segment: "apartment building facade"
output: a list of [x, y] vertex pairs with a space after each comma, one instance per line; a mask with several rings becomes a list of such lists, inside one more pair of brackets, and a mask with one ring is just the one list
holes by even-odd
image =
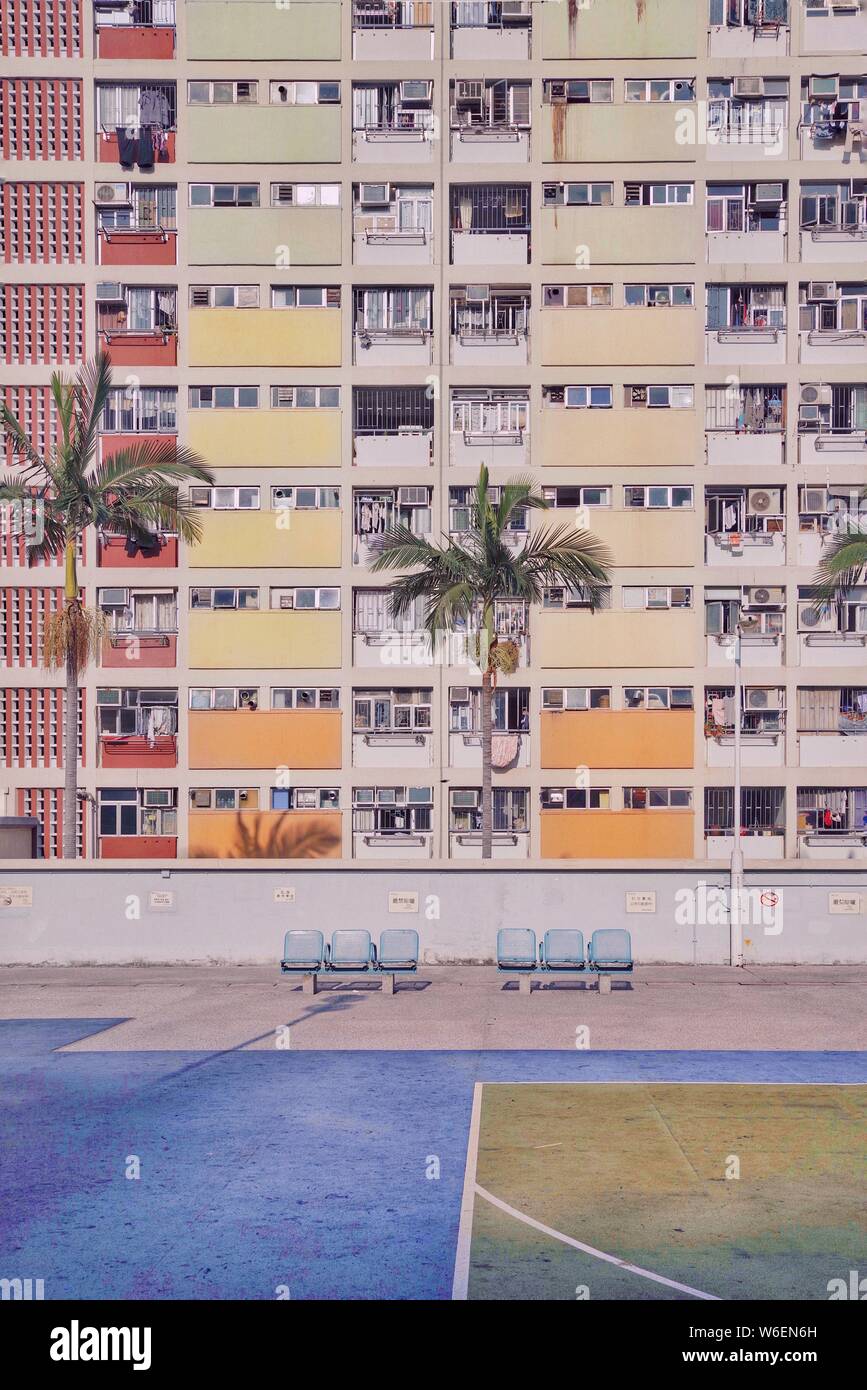
[[[436, 540], [467, 530], [480, 463], [496, 485], [529, 474], [552, 510], [514, 518], [513, 544], [549, 520], [586, 527], [607, 542], [615, 561], [604, 608], [591, 614], [581, 592], [552, 588], [535, 608], [503, 598], [495, 622], [520, 648], [519, 670], [499, 680], [494, 700], [494, 858], [511, 862], [727, 859], [732, 849], [735, 721], [741, 729], [743, 851], [750, 860], [867, 861], [867, 583], [817, 610], [810, 585], [827, 541], [864, 516], [867, 420], [867, 10], [826, 0], [209, 0], [5, 0], [2, 9], [2, 384], [41, 448], [55, 429], [48, 388], [52, 370], [72, 372], [101, 346], [111, 352], [116, 386], [99, 441], [102, 457], [138, 438], [180, 439], [211, 464], [216, 486], [191, 489], [204, 532], [196, 548], [161, 534], [143, 551], [110, 534], [88, 534], [79, 561], [85, 601], [104, 610], [111, 635], [82, 683], [79, 718], [80, 850], [102, 859], [477, 861], [481, 852], [480, 676], [466, 632], [429, 642], [419, 612], [394, 623], [387, 576], [370, 570], [395, 519]], [[7, 515], [2, 536], [0, 815], [38, 817], [44, 855], [59, 856], [64, 761], [62, 680], [41, 668], [41, 626], [62, 600], [62, 568], [28, 564], [27, 538]], [[734, 709], [733, 634], [742, 630], [742, 709]]]

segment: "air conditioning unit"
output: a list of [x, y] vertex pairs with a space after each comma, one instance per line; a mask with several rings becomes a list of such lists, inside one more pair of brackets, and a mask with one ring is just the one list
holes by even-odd
[[555, 183], [547, 183], [543, 185], [543, 206], [554, 206], [564, 201], [564, 185]]
[[749, 586], [746, 591], [744, 605], [746, 609], [781, 607], [785, 604], [785, 590], [781, 587]]
[[126, 608], [129, 603], [129, 590], [125, 588], [106, 588], [101, 591], [99, 602], [101, 608]]
[[99, 282], [96, 287], [96, 301], [99, 303], [122, 303], [125, 298], [122, 285], [118, 282]]
[[273, 185], [274, 189], [272, 200], [272, 205], [277, 206], [290, 206], [294, 204], [295, 198], [295, 190], [293, 184], [281, 183]]
[[398, 489], [398, 505], [406, 507], [427, 506], [429, 502], [428, 489], [426, 485], [403, 486]]
[[359, 188], [359, 202], [364, 206], [387, 206], [390, 202], [390, 184], [386, 183], [360, 183]]
[[784, 185], [781, 181], [776, 183], [757, 183], [755, 187], [754, 202], [758, 204], [777, 204], [782, 202], [784, 198]]
[[816, 487], [803, 487], [801, 497], [801, 509], [802, 513], [824, 515], [828, 508], [828, 493], [826, 488]]
[[248, 791], [245, 789], [240, 789], [238, 792], [238, 802], [244, 802], [248, 800]]
[[490, 298], [490, 287], [487, 285], [467, 285], [465, 291], [465, 299], [467, 303], [487, 303]]
[[210, 808], [212, 803], [212, 794], [210, 789], [198, 789], [193, 790], [191, 798], [193, 807], [199, 809]]
[[750, 711], [779, 711], [781, 707], [781, 697], [779, 689], [751, 688], [746, 691], [746, 709]]
[[753, 515], [778, 514], [782, 512], [782, 494], [780, 489], [749, 489], [747, 495], [747, 515]]
[[831, 632], [837, 630], [836, 617], [831, 607], [826, 605], [816, 608], [810, 600], [798, 603], [798, 623], [799, 629], [809, 632]]
[[96, 184], [95, 188], [94, 201], [98, 207], [118, 207], [131, 205], [131, 187], [129, 183], [124, 182]]
[[822, 76], [812, 75], [809, 80], [809, 94], [811, 101], [836, 101], [839, 96], [839, 80], [837, 76]]
[[743, 98], [759, 98], [763, 96], [764, 88], [764, 81], [763, 77], [743, 76], [733, 78], [733, 96]]
[[279, 608], [282, 610], [289, 610], [294, 609], [294, 594], [281, 594], [279, 597]]
[[812, 383], [802, 384], [800, 391], [800, 405], [830, 406], [832, 402], [832, 389], [830, 385]]
[[567, 98], [566, 93], [566, 81], [552, 81], [549, 86], [549, 100], [551, 104], [564, 104]]
[[143, 803], [145, 807], [167, 807], [173, 804], [172, 798], [173, 794], [171, 789], [144, 789]]
[[836, 282], [829, 282], [813, 281], [808, 283], [807, 297], [810, 302], [832, 300], [837, 297], [837, 286]]
[[399, 93], [401, 102], [413, 103], [418, 102], [427, 102], [431, 100], [432, 81], [424, 79], [411, 79], [399, 82]]
[[480, 80], [473, 80], [457, 79], [454, 84], [454, 93], [456, 102], [481, 102], [484, 98], [484, 82]]
[[470, 697], [470, 688], [467, 686], [455, 686], [451, 688], [450, 699], [452, 703], [463, 704], [469, 703]]
[[504, 21], [508, 19], [527, 17], [526, 0], [502, 0], [501, 7], [501, 19]]

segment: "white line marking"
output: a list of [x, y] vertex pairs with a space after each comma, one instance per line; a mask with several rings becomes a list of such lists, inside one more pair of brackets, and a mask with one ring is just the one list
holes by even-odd
[[482, 1095], [484, 1083], [476, 1082], [474, 1086], [472, 1108], [468, 1140], [467, 1159], [462, 1197], [453, 1282], [452, 1299], [463, 1301], [467, 1299], [475, 1192]]
[[549, 1148], [554, 1147], [561, 1147], [563, 1142], [555, 1142], [557, 1143], [552, 1143], [534, 1146], [534, 1149], [540, 1150]]
[[626, 1271], [703, 1300], [714, 1301], [722, 1301], [715, 1295], [709, 1294], [642, 1268], [620, 1258], [581, 1242], [538, 1221], [506, 1203], [476, 1183], [474, 1192], [510, 1216], [550, 1237], [587, 1254], [616, 1266]]

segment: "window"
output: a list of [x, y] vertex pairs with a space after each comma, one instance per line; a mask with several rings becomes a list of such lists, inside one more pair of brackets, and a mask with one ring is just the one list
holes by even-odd
[[214, 308], [259, 308], [259, 285], [192, 285], [189, 292], [189, 302], [191, 308], [209, 307]]
[[353, 788], [353, 832], [373, 836], [388, 836], [429, 833], [432, 829], [433, 790], [430, 786], [369, 786]]
[[546, 104], [612, 103], [613, 99], [613, 79], [567, 79], [565, 80], [546, 80], [543, 84], [543, 99]]
[[[709, 22], [711, 26], [734, 28], [764, 24], [773, 25], [787, 25], [789, 20], [788, 9], [790, 0], [709, 0]], [[825, 0], [819, 0], [819, 4], [824, 7]], [[810, 8], [810, 0], [807, 0], [807, 7]]]
[[340, 404], [340, 386], [307, 386], [303, 387], [281, 386], [271, 386], [271, 408], [337, 408]]
[[799, 329], [803, 333], [848, 333], [863, 334], [867, 329], [867, 284], [844, 284], [814, 281], [800, 287]]
[[626, 307], [692, 307], [694, 302], [693, 284], [625, 284], [624, 289], [624, 303]]
[[628, 508], [666, 509], [675, 508], [692, 508], [694, 504], [694, 488], [690, 485], [675, 486], [661, 485], [626, 485], [624, 489], [624, 506]]
[[[529, 731], [529, 703], [530, 693], [527, 688], [494, 689], [491, 696], [492, 727], [496, 733], [520, 733]], [[482, 689], [464, 686], [450, 688], [449, 721], [450, 732], [471, 735], [471, 741], [478, 743], [481, 732]]]
[[259, 806], [259, 788], [191, 788], [189, 793], [190, 811], [212, 810], [225, 811], [257, 810]]
[[270, 810], [291, 811], [339, 810], [340, 798], [339, 788], [327, 787], [300, 787], [282, 788], [276, 787], [270, 789]]
[[586, 386], [566, 386], [562, 388], [563, 404], [568, 408], [611, 408], [613, 404], [613, 388], [609, 385], [596, 386], [588, 385]]
[[543, 308], [578, 307], [611, 307], [613, 300], [613, 287], [612, 284], [543, 285]]
[[690, 79], [645, 79], [627, 79], [625, 85], [625, 101], [630, 102], [656, 102], [689, 101], [695, 100], [695, 81]]
[[127, 836], [160, 836], [173, 837], [177, 835], [177, 788], [160, 789], [146, 788], [112, 789], [100, 789], [98, 804], [99, 834], [104, 837]]
[[322, 81], [271, 81], [269, 85], [269, 99], [271, 104], [290, 105], [334, 104], [340, 102], [340, 82]]
[[98, 331], [107, 335], [110, 344], [111, 335], [126, 333], [153, 333], [158, 334], [175, 333], [177, 325], [177, 291], [175, 287], [155, 287], [144, 285], [117, 285], [113, 282], [101, 282], [97, 286]]
[[258, 509], [260, 505], [260, 488], [256, 486], [228, 486], [222, 485], [213, 487], [194, 485], [189, 488], [190, 501], [193, 506], [224, 510]]
[[335, 688], [295, 687], [276, 687], [271, 690], [271, 709], [319, 709], [338, 710], [340, 706], [340, 690]]
[[340, 488], [331, 486], [301, 485], [271, 485], [271, 505], [273, 510], [293, 509], [304, 510], [327, 509], [340, 509]]
[[197, 586], [190, 589], [190, 608], [255, 610], [259, 608], [259, 587], [219, 587]]
[[691, 687], [679, 687], [665, 686], [649, 687], [623, 687], [623, 707], [627, 710], [669, 710], [682, 708], [693, 709], [693, 692]]
[[687, 609], [692, 607], [692, 586], [622, 586], [622, 606], [624, 610], [649, 610], [676, 608]]
[[[783, 836], [785, 827], [785, 789], [780, 787], [742, 787], [741, 792], [741, 829], [747, 833], [760, 832]], [[734, 826], [734, 788], [729, 787], [706, 787], [704, 795], [704, 811], [705, 835], [732, 835]]]
[[110, 391], [103, 414], [101, 430], [106, 433], [175, 432], [177, 428], [177, 387], [149, 387], [130, 389], [117, 387]]
[[734, 285], [708, 284], [706, 291], [706, 327], [708, 331], [730, 331], [748, 333], [754, 331], [782, 330], [785, 326], [786, 287], [782, 285]]
[[112, 239], [110, 234], [114, 231], [163, 232], [177, 230], [177, 190], [175, 185], [133, 185], [130, 190], [130, 203], [125, 207], [100, 207], [98, 211], [99, 227], [106, 235], [106, 240], [110, 243]]
[[451, 428], [453, 433], [476, 436], [514, 436], [517, 441], [521, 439], [529, 424], [529, 391], [505, 388], [501, 390], [453, 391], [451, 403]]
[[779, 231], [784, 225], [786, 182], [767, 182], [743, 184], [707, 184], [706, 225], [708, 233]]
[[353, 732], [393, 734], [427, 732], [432, 729], [432, 689], [399, 688], [395, 689], [360, 690], [353, 691]]
[[259, 185], [250, 183], [190, 183], [189, 188], [189, 202], [191, 207], [259, 207]]
[[224, 386], [201, 386], [189, 388], [189, 409], [256, 409], [259, 404], [259, 388], [255, 386]]
[[611, 486], [594, 486], [564, 485], [555, 487], [543, 487], [543, 498], [554, 508], [607, 507], [611, 506]]
[[[591, 597], [589, 591], [583, 586], [572, 588], [564, 586], [550, 586], [543, 591], [543, 608], [555, 609], [591, 608]], [[611, 592], [611, 586], [601, 586], [598, 608], [603, 609], [610, 608]]]
[[[528, 790], [524, 788], [495, 788], [492, 792], [492, 816], [494, 833], [527, 833], [529, 828], [528, 815]], [[450, 829], [452, 833], [480, 832], [482, 823], [481, 790], [477, 788], [465, 789], [453, 788], [450, 793]]]
[[207, 105], [252, 104], [258, 103], [258, 81], [239, 80], [192, 80], [188, 82], [188, 104]]
[[431, 333], [433, 325], [432, 290], [426, 287], [384, 288], [357, 288], [354, 292], [354, 329], [359, 334], [389, 333]]
[[191, 687], [189, 693], [189, 706], [191, 710], [257, 710], [259, 706], [259, 689], [250, 687]]
[[340, 183], [272, 183], [271, 188], [271, 208], [340, 208]]
[[690, 809], [692, 805], [692, 790], [687, 788], [647, 787], [623, 787], [624, 809], [642, 810], [665, 809]]
[[541, 693], [543, 710], [560, 711], [582, 711], [590, 709], [611, 708], [611, 690], [607, 687], [544, 687]]
[[784, 385], [736, 385], [734, 389], [730, 386], [707, 386], [705, 390], [706, 412], [705, 427], [708, 431], [725, 430], [748, 434], [781, 432], [785, 413], [785, 395], [786, 389]]
[[624, 405], [628, 408], [653, 408], [694, 409], [694, 387], [690, 385], [627, 385], [624, 389]]
[[105, 737], [142, 736], [154, 738], [158, 735], [175, 735], [178, 727], [178, 693], [175, 689], [103, 688], [97, 690], [97, 724], [100, 735]]
[[560, 205], [575, 206], [611, 206], [613, 202], [613, 182], [570, 182], [566, 183], [543, 183], [543, 207]]
[[340, 589], [333, 587], [273, 587], [270, 591], [270, 609], [299, 610], [336, 610], [340, 608]]
[[867, 225], [867, 179], [854, 179], [841, 182], [807, 183], [802, 181], [800, 191], [800, 224], [803, 229], [811, 228], [814, 240], [820, 240], [822, 233], [848, 231], [856, 233]]
[[340, 307], [340, 287], [301, 286], [271, 286], [271, 308], [315, 308]]
[[694, 185], [690, 183], [639, 183], [627, 182], [624, 186], [624, 203], [626, 207], [641, 206], [692, 205], [694, 200]]
[[583, 809], [610, 809], [610, 788], [605, 788], [547, 787], [540, 790], [540, 806], [542, 810]]
[[[798, 732], [842, 735], [867, 734], [867, 686], [837, 688], [807, 687], [798, 689]], [[861, 756], [856, 761], [861, 762]]]
[[98, 606], [105, 615], [111, 633], [152, 634], [165, 634], [177, 631], [177, 593], [175, 589], [157, 590], [139, 590], [114, 588], [98, 590]]

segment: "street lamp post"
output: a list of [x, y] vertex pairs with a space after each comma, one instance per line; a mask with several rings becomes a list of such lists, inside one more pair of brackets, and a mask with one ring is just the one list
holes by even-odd
[[730, 962], [732, 966], [743, 966], [742, 904], [744, 875], [741, 842], [741, 646], [742, 632], [740, 622], [735, 630], [734, 655], [734, 765], [733, 814], [733, 843], [730, 866]]

